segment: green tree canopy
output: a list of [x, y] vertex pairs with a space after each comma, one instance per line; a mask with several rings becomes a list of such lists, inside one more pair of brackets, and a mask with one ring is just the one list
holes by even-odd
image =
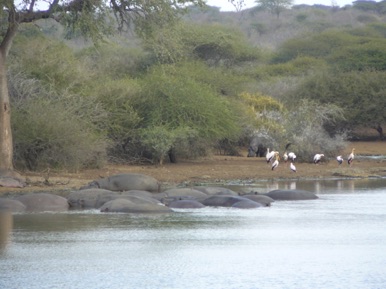
[[292, 6], [294, 1], [292, 0], [258, 0], [254, 1], [256, 2], [259, 8], [267, 10], [271, 13], [279, 17], [281, 13]]
[[[198, 81], [195, 76], [196, 70], [186, 70], [175, 65], [161, 65], [153, 68], [142, 80], [142, 91], [137, 97], [133, 99], [133, 106], [142, 120], [139, 124], [140, 131], [142, 129], [141, 137], [146, 137], [141, 142], [149, 145], [149, 150], [153, 150], [157, 146], [161, 150], [155, 153], [161, 160], [169, 150], [181, 146], [179, 142], [189, 140], [198, 143], [213, 143], [224, 138], [236, 140], [240, 135], [241, 131], [238, 121], [239, 122], [237, 107], [232, 100], [219, 95], [213, 87], [205, 83]], [[159, 132], [163, 132], [162, 137], [164, 138], [168, 137], [169, 141], [165, 141], [163, 146], [150, 145], [152, 142], [146, 138], [152, 136], [157, 139], [154, 135], [156, 126]], [[194, 151], [194, 146], [192, 145], [190, 150]]]
[[23, 1], [7, 0], [0, 2], [0, 21], [1, 25], [0, 42], [0, 174], [13, 173], [13, 140], [12, 136], [10, 106], [7, 82], [6, 61], [14, 39], [22, 23], [31, 23], [41, 19], [51, 18], [59, 22], [64, 23], [75, 32], [79, 32], [83, 35], [97, 41], [102, 39], [103, 35], [110, 35], [113, 28], [122, 28], [132, 25], [139, 35], [146, 36], [151, 34], [152, 29], [162, 27], [170, 23], [174, 23], [179, 19], [180, 13], [186, 5], [195, 4], [200, 5], [204, 4], [202, 0], [190, 0], [172, 1], [162, 0], [148, 1], [144, 0], [134, 1], [125, 1], [111, 0], [107, 1], [95, 0], [27, 0]]
[[314, 75], [306, 80], [293, 94], [293, 99], [306, 98], [319, 101], [322, 104], [334, 104], [344, 109], [344, 115], [346, 120], [335, 124], [334, 128], [338, 130], [343, 127], [352, 128], [356, 126], [360, 126], [375, 127], [379, 124], [383, 124], [386, 120], [386, 115], [383, 110], [386, 105], [386, 72], [384, 71], [350, 71], [352, 72], [338, 73], [326, 72]]
[[174, 26], [170, 26], [164, 29], [155, 30], [153, 37], [146, 42], [147, 47], [155, 54], [161, 63], [174, 63], [180, 61], [192, 59], [201, 60], [205, 61], [208, 65], [232, 65], [248, 61], [253, 61], [260, 58], [261, 54], [260, 50], [250, 45], [241, 31], [236, 28], [217, 24], [198, 24], [186, 22]]

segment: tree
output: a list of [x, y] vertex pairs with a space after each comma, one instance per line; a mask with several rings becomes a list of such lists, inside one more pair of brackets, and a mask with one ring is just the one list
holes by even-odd
[[212, 144], [223, 139], [235, 140], [239, 138], [241, 132], [239, 122], [240, 115], [236, 105], [231, 98], [221, 96], [213, 86], [200, 80], [198, 76], [203, 73], [203, 67], [188, 63], [155, 66], [141, 79], [142, 85], [142, 91], [133, 101], [133, 106], [141, 120], [138, 127], [141, 132], [141, 144], [145, 145], [147, 150], [152, 153], [153, 159], [160, 162], [170, 150], [181, 156], [178, 152], [189, 141], [190, 155], [194, 155], [198, 148], [194, 146], [193, 142]]
[[97, 0], [25, 0], [21, 1], [13, 0], [0, 0], [0, 20], [4, 29], [0, 29], [0, 154], [0, 175], [13, 175], [13, 144], [11, 126], [11, 108], [9, 98], [7, 79], [6, 61], [14, 39], [21, 24], [34, 22], [38, 20], [51, 18], [68, 26], [74, 31], [78, 31], [95, 41], [101, 40], [104, 35], [110, 34], [113, 28], [123, 29], [134, 24], [137, 33], [145, 38], [150, 33], [154, 27], [160, 27], [177, 20], [185, 5], [194, 4], [203, 5], [203, 0], [192, 0], [170, 1], [164, 0], [148, 1], [144, 0], [134, 1], [125, 1], [111, 0], [107, 1]]
[[280, 13], [284, 11], [292, 6], [294, 1], [292, 0], [257, 0], [255, 1], [258, 5], [258, 7], [269, 11], [271, 14], [275, 14], [279, 19]]

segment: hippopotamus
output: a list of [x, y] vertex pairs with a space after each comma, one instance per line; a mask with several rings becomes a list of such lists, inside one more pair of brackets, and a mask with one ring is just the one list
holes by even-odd
[[[235, 206], [238, 207], [247, 206], [252, 204], [248, 202], [255, 202], [253, 201], [248, 199], [240, 196], [226, 195], [213, 195], [202, 201], [202, 204], [206, 206], [223, 207], [231, 207], [235, 204], [239, 202], [245, 202], [238, 205]], [[262, 205], [256, 202], [255, 203], [257, 204], [256, 207], [261, 207]]]
[[98, 209], [102, 206], [107, 202], [116, 199], [121, 198], [129, 200], [135, 203], [139, 200], [137, 199], [144, 200], [154, 203], [161, 204], [158, 200], [152, 197], [152, 193], [145, 191], [133, 190], [122, 192], [116, 192], [103, 189], [94, 188], [90, 189], [86, 189], [82, 190], [74, 191], [69, 194], [67, 198], [71, 208], [93, 208]]
[[25, 182], [16, 178], [5, 176], [0, 176], [0, 186], [4, 187], [17, 188], [22, 188], [26, 186]]
[[199, 191], [200, 191], [208, 195], [238, 195], [237, 193], [230, 189], [222, 187], [201, 186], [196, 186], [192, 188]]
[[0, 198], [0, 211], [19, 212], [23, 212], [26, 210], [26, 206], [24, 204], [17, 200], [5, 198]]
[[195, 200], [185, 199], [181, 199], [183, 200], [177, 200], [171, 201], [168, 205], [168, 207], [172, 208], [189, 209], [187, 208], [191, 209], [204, 208], [205, 206], [201, 203]]
[[243, 196], [243, 197], [251, 200], [255, 202], [257, 202], [264, 206], [271, 206], [271, 203], [275, 200], [268, 196], [259, 194], [246, 194], [241, 196]]
[[190, 188], [173, 188], [163, 191], [163, 194], [167, 195], [165, 196], [167, 197], [191, 197], [197, 199], [204, 199], [208, 197], [208, 195], [198, 190]]
[[140, 190], [152, 192], [159, 192], [160, 187], [159, 181], [154, 178], [150, 176], [142, 174], [129, 173], [127, 174], [119, 174], [104, 178], [96, 180], [81, 188], [82, 189], [97, 188], [104, 189], [112, 191], [119, 191]]
[[96, 188], [91, 188], [89, 189], [80, 190], [71, 192], [67, 197], [68, 202], [71, 208], [80, 208], [84, 209], [93, 208], [99, 208], [105, 203], [113, 199], [113, 197], [118, 195], [119, 193], [108, 190]]
[[265, 195], [275, 200], [307, 200], [318, 199], [318, 196], [311, 192], [303, 190], [274, 190], [264, 194]]
[[27, 194], [14, 198], [19, 201], [26, 206], [26, 211], [67, 211], [69, 208], [69, 204], [66, 198], [56, 195], [45, 193], [31, 193]]
[[126, 199], [119, 198], [106, 202], [100, 209], [101, 212], [105, 212], [126, 213], [167, 213], [174, 212], [169, 208], [160, 204], [155, 204], [151, 202], [146, 202], [146, 201], [134, 203], [133, 201]]
[[262, 206], [260, 203], [247, 199], [246, 200], [242, 200], [235, 203], [230, 207], [234, 208], [245, 209], [249, 209], [258, 208]]

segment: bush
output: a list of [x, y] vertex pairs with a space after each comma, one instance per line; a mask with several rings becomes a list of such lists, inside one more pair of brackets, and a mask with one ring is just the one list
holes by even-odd
[[[216, 93], [215, 89], [209, 85], [196, 79], [195, 70], [189, 71], [178, 66], [172, 66], [164, 65], [155, 68], [145, 76], [142, 82], [142, 91], [133, 100], [133, 107], [141, 119], [139, 126], [141, 130], [145, 132], [141, 136], [148, 140], [141, 140], [141, 143], [148, 143], [147, 151], [154, 151], [154, 145], [149, 139], [149, 135], [157, 135], [155, 128], [160, 128], [160, 134], [165, 136], [169, 149], [176, 149], [176, 152], [183, 152], [177, 148], [181, 147], [181, 140], [188, 140], [192, 144], [201, 142], [205, 144], [212, 144], [224, 138], [228, 138], [233, 140], [238, 138], [241, 130], [238, 123], [239, 119], [234, 106], [231, 101]], [[155, 159], [165, 156], [166, 147], [162, 146], [156, 149], [160, 153], [154, 153]], [[192, 145], [191, 150], [196, 149]], [[202, 151], [201, 145], [198, 150]]]
[[345, 129], [352, 129], [358, 126], [364, 126], [371, 127], [375, 126], [379, 123], [384, 123], [386, 120], [386, 116], [384, 112], [384, 107], [386, 107], [386, 100], [385, 96], [386, 92], [386, 72], [382, 71], [364, 71], [362, 72], [354, 71], [342, 73], [338, 72], [326, 72], [315, 75], [305, 80], [291, 95], [292, 101], [301, 98], [306, 98], [318, 101], [323, 105], [330, 104], [334, 104], [344, 109], [345, 120], [338, 123], [334, 126], [334, 131]]
[[310, 101], [304, 99], [297, 102], [288, 107], [289, 112], [286, 117], [284, 122], [285, 132], [282, 137], [283, 139], [282, 143], [284, 144], [289, 142], [292, 143], [291, 149], [296, 151], [298, 161], [312, 162], [313, 156], [317, 153], [323, 153], [327, 157], [334, 157], [339, 151], [345, 147], [345, 134], [337, 134], [332, 138], [323, 127], [328, 124], [333, 124], [343, 118], [343, 110], [335, 105], [322, 105], [315, 101]]
[[284, 43], [282, 45], [278, 50], [277, 56], [273, 58], [272, 62], [275, 63], [286, 62], [296, 58], [299, 56], [307, 56], [317, 58], [322, 58], [327, 56], [335, 49], [340, 49], [341, 47], [348, 46], [355, 43], [355, 38], [351, 35], [345, 32], [341, 31], [330, 30], [314, 35], [314, 34], [307, 37], [297, 38], [291, 39]]
[[58, 96], [55, 91], [46, 89], [38, 80], [32, 80], [19, 73], [11, 72], [9, 76], [10, 86], [10, 96], [13, 106], [13, 111], [11, 119], [13, 129], [15, 166], [20, 169], [39, 170], [51, 168], [75, 171], [82, 168], [101, 166], [106, 160], [106, 150], [108, 143], [104, 137], [93, 124], [93, 114], [99, 116], [103, 114], [93, 99], [81, 98], [69, 95]]
[[75, 56], [72, 50], [63, 43], [58, 41], [50, 40], [41, 36], [32, 38], [30, 37], [18, 39], [15, 44], [15, 49], [12, 50], [10, 56], [11, 67], [16, 71], [21, 71], [29, 78], [38, 79], [44, 85], [54, 87], [56, 91], [66, 91], [77, 92], [83, 87], [84, 83], [91, 76], [89, 72], [84, 70], [84, 67]]
[[374, 70], [386, 70], [386, 52], [385, 48], [386, 44], [386, 39], [371, 39], [373, 40], [368, 40], [361, 43], [342, 48], [332, 53], [327, 59], [331, 66], [332, 66], [339, 70], [344, 71], [359, 70], [357, 71]]
[[106, 160], [106, 151], [107, 143], [104, 138], [96, 133], [90, 123], [73, 114], [68, 108], [59, 103], [54, 102], [42, 99], [34, 99], [23, 103], [23, 107], [15, 108], [12, 118], [15, 148], [14, 153], [16, 167], [24, 169], [35, 170], [41, 170], [49, 168], [58, 169], [64, 169], [75, 171], [85, 168], [96, 167], [103, 165]]

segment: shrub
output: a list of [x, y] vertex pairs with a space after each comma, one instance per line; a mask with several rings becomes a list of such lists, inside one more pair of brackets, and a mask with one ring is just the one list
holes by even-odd
[[[141, 136], [148, 139], [150, 135], [156, 135], [155, 127], [162, 128], [160, 134], [165, 136], [168, 140], [169, 149], [178, 147], [181, 139], [189, 139], [190, 143], [194, 143], [193, 138], [201, 141], [206, 144], [212, 144], [224, 138], [235, 139], [239, 137], [241, 129], [238, 124], [238, 118], [235, 112], [235, 108], [231, 105], [231, 101], [221, 96], [209, 85], [195, 79], [194, 70], [190, 72], [177, 66], [164, 66], [156, 67], [145, 76], [142, 82], [142, 91], [133, 100], [133, 106], [141, 120], [139, 124], [140, 129], [147, 132]], [[160, 153], [154, 157], [158, 159], [165, 154], [165, 149], [160, 149]], [[150, 140], [144, 142], [149, 144], [148, 151], [153, 150]]]
[[79, 117], [68, 111], [68, 107], [61, 104], [41, 99], [35, 99], [29, 101], [14, 111], [12, 121], [14, 132], [15, 154], [15, 162], [17, 167], [24, 168], [31, 170], [40, 170], [49, 168], [58, 169], [64, 169], [75, 171], [85, 168], [96, 167], [103, 165], [106, 160], [106, 150], [107, 142], [93, 130], [91, 125]]
[[88, 167], [97, 167], [103, 165], [106, 160], [106, 150], [108, 143], [104, 137], [93, 124], [92, 117], [93, 112], [98, 115], [102, 114], [94, 100], [68, 95], [57, 96], [55, 91], [46, 89], [38, 80], [31, 80], [20, 74], [10, 73], [10, 95], [13, 105], [12, 121], [14, 144], [14, 152], [15, 166], [20, 169], [39, 170], [50, 168], [59, 169], [65, 169], [73, 171]]
[[345, 147], [345, 134], [337, 134], [332, 138], [323, 127], [327, 124], [332, 124], [344, 118], [342, 109], [335, 105], [323, 105], [315, 101], [303, 99], [295, 103], [288, 107], [289, 112], [284, 121], [285, 132], [282, 137], [285, 140], [280, 142], [283, 143], [292, 142], [292, 150], [295, 150], [299, 161], [312, 162], [313, 156], [317, 153], [323, 153], [327, 157], [334, 157], [336, 153]]

